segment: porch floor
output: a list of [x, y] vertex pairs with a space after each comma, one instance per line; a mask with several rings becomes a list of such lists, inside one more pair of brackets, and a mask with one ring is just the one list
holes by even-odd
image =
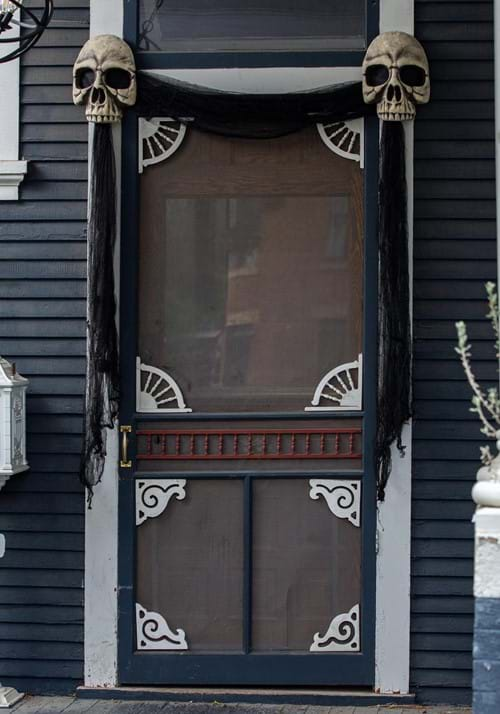
[[73, 697], [28, 697], [23, 698], [12, 710], [4, 710], [21, 714], [165, 714], [471, 714], [471, 708], [447, 706], [409, 706], [389, 705], [367, 706], [304, 706], [283, 704], [273, 705], [251, 704], [232, 704], [179, 702], [173, 703], [154, 701], [127, 701], [95, 699], [77, 699]]

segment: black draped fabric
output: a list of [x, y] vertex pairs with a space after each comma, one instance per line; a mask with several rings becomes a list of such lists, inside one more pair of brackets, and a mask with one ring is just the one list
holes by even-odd
[[[410, 373], [411, 353], [409, 309], [408, 247], [404, 147], [404, 135], [401, 123], [384, 123], [382, 132], [379, 199], [380, 333], [379, 356], [379, 390], [376, 453], [378, 472], [378, 497], [383, 499], [391, 465], [390, 447], [395, 442], [402, 451], [401, 435], [403, 426], [410, 415]], [[102, 476], [106, 451], [106, 429], [112, 426], [117, 413], [118, 397], [118, 354], [115, 321], [115, 303], [113, 269], [113, 253], [116, 220], [115, 171], [111, 127], [97, 124], [95, 128], [92, 162], [91, 193], [91, 213], [89, 221], [88, 336], [88, 366], [84, 436], [80, 475], [92, 498], [93, 488]], [[277, 94], [249, 94], [220, 91], [142, 73], [138, 79], [138, 115], [149, 117], [170, 117], [202, 130], [233, 137], [268, 139], [288, 134], [315, 123], [332, 123], [375, 114], [375, 106], [364, 104], [360, 82], [320, 88], [312, 91]]]
[[384, 500], [386, 486], [391, 470], [391, 446], [395, 443], [401, 455], [406, 451], [402, 441], [402, 428], [411, 416], [411, 339], [407, 197], [404, 130], [401, 122], [383, 122], [380, 151], [379, 206], [379, 359], [377, 433], [376, 456], [378, 472], [377, 491], [379, 500]]
[[360, 82], [324, 87], [309, 91], [274, 94], [251, 94], [221, 91], [141, 73], [139, 80], [137, 110], [143, 116], [163, 116], [181, 120], [200, 129], [227, 136], [246, 138], [274, 138], [294, 132], [314, 123], [342, 121], [357, 117], [373, 115], [375, 111], [374, 106], [364, 104]]
[[88, 230], [88, 298], [87, 347], [87, 374], [84, 419], [84, 440], [81, 457], [80, 479], [87, 488], [89, 505], [91, 504], [94, 487], [102, 477], [106, 452], [106, 430], [112, 427], [118, 411], [118, 345], [116, 323], [116, 310], [113, 263], [116, 232], [116, 176], [111, 124], [95, 124], [91, 162], [90, 211]]

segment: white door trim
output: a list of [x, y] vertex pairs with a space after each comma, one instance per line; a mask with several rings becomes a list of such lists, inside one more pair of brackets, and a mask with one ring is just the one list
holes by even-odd
[[[394, 453], [393, 468], [385, 503], [379, 505], [377, 514], [376, 651], [376, 691], [407, 693], [409, 686], [411, 475], [411, 424], [405, 428], [406, 457], [402, 459]], [[117, 685], [117, 585], [118, 521], [118, 439], [115, 431], [109, 438], [105, 473], [91, 510], [86, 511], [85, 569], [85, 685], [89, 687], [112, 687]], [[268, 91], [285, 86], [290, 90], [309, 88], [332, 82], [332, 68], [282, 68], [284, 69], [172, 70], [169, 75], [206, 85], [229, 87], [237, 80], [240, 91], [257, 87]], [[123, 0], [91, 0], [91, 35], [109, 33], [123, 36]], [[395, 30], [413, 33], [413, 0], [380, 0], [380, 31]], [[412, 263], [413, 219], [413, 125], [406, 126], [407, 149], [408, 215], [410, 246], [410, 272]], [[336, 82], [339, 71], [345, 74], [344, 81], [361, 77], [359, 68], [334, 69]], [[120, 173], [120, 128], [115, 133], [118, 181]], [[117, 270], [117, 296], [119, 300], [119, 274]]]
[[[403, 443], [407, 446], [404, 459], [394, 447], [392, 453], [392, 470], [384, 502], [378, 504], [377, 514], [376, 647], [375, 659], [376, 665], [375, 690], [385, 693], [409, 693], [410, 652], [411, 523], [412, 441], [412, 427], [411, 422], [404, 428]], [[380, 0], [380, 32], [399, 30], [413, 35], [414, 27], [414, 0]], [[413, 122], [405, 122], [406, 153], [406, 175], [408, 190], [408, 220], [410, 287], [410, 301], [412, 305], [413, 281], [413, 171], [414, 158], [413, 135]]]

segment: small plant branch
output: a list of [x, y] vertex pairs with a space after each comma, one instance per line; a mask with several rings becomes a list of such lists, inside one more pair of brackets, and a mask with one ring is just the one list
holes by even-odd
[[[491, 388], [485, 391], [480, 386], [474, 374], [472, 367], [472, 350], [468, 338], [466, 324], [461, 321], [456, 323], [458, 345], [455, 349], [459, 356], [466, 376], [473, 393], [471, 411], [477, 414], [482, 424], [481, 432], [489, 438], [498, 438], [500, 431], [500, 401], [497, 388]], [[497, 291], [494, 283], [490, 282], [485, 285], [488, 298], [488, 311], [487, 316], [491, 321], [495, 338], [495, 351], [498, 361], [500, 352], [500, 330], [499, 321], [500, 317]], [[490, 464], [493, 458], [489, 447], [481, 447], [481, 460], [486, 464]]]

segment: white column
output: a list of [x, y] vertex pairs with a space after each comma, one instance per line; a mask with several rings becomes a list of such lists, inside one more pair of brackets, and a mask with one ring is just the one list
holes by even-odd
[[[19, 161], [19, 130], [20, 108], [20, 59], [0, 64], [0, 94], [2, 98], [0, 109], [0, 200], [17, 200], [19, 186], [27, 172], [27, 161]], [[2, 39], [19, 37], [19, 27], [13, 24], [12, 29], [2, 33]], [[2, 56], [10, 52], [17, 47], [17, 43], [1, 45], [0, 52]]]
[[[411, 525], [412, 431], [411, 422], [404, 427], [402, 440], [406, 447], [406, 453], [402, 459], [396, 448], [392, 448], [392, 469], [384, 502], [378, 504], [377, 519], [376, 648], [376, 691], [383, 693], [409, 693], [410, 647]], [[380, 0], [380, 32], [401, 31], [414, 34], [414, 0]], [[408, 224], [410, 288], [412, 292], [413, 278], [413, 122], [405, 122], [406, 160], [406, 177], [408, 189]]]
[[[3, 687], [0, 682], [0, 708], [8, 708], [14, 705], [24, 697], [24, 694], [20, 693], [16, 690], [10, 687]], [[6, 547], [6, 539], [4, 535], [0, 533], [0, 558], [4, 558]]]
[[[112, 687], [117, 685], [117, 657], [118, 515], [118, 433], [116, 428], [108, 433], [106, 462], [102, 480], [97, 486], [91, 510], [86, 510], [85, 562], [84, 681], [86, 687]], [[111, 34], [123, 37], [123, 0], [90, 0], [90, 35]], [[117, 182], [120, 187], [121, 128], [117, 125], [113, 130], [117, 170]], [[119, 271], [115, 264], [116, 290], [119, 290]], [[120, 215], [119, 199], [122, 192], [117, 188], [117, 215]], [[117, 248], [120, 234], [118, 224], [117, 231]], [[88, 137], [92, 138], [92, 126]]]

